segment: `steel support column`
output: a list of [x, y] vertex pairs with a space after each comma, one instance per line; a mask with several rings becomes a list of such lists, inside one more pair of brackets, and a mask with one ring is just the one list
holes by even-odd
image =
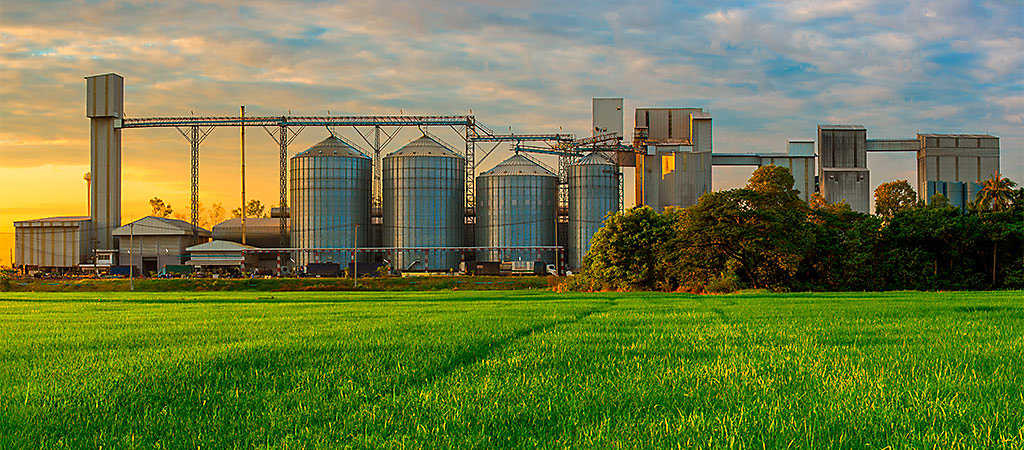
[[197, 240], [198, 236], [199, 208], [199, 156], [200, 130], [198, 126], [192, 126], [190, 129], [191, 155], [191, 223], [193, 230], [193, 238]]
[[472, 138], [477, 135], [475, 121], [471, 116], [465, 128], [466, 154], [465, 206], [466, 209], [473, 209], [475, 218], [475, 140]]
[[[279, 128], [279, 202], [280, 212], [279, 222], [280, 244], [282, 247], [287, 246], [289, 241], [288, 230], [286, 224], [290, 217], [290, 212], [288, 209], [287, 171], [288, 153], [287, 149], [288, 145], [288, 126], [283, 124]], [[280, 273], [280, 254], [278, 257], [278, 270]]]
[[180, 134], [190, 143], [191, 151], [191, 221], [193, 232], [193, 238], [198, 240], [198, 230], [200, 206], [199, 205], [199, 164], [200, 144], [212, 131], [214, 127], [209, 127], [205, 129], [198, 125], [190, 125], [187, 131], [180, 127], [175, 127]]
[[374, 152], [372, 164], [372, 208], [382, 208], [382, 175], [381, 146], [380, 138], [381, 130], [380, 126], [374, 126], [374, 139], [373, 150]]
[[568, 169], [571, 161], [569, 156], [563, 153], [558, 155], [558, 201], [559, 215], [564, 208], [567, 212], [568, 204]]

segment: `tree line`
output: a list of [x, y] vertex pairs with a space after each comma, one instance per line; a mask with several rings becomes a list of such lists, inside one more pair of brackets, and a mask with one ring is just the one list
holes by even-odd
[[[225, 220], [225, 209], [221, 203], [215, 203], [208, 210], [200, 201], [199, 206], [199, 226], [205, 228], [210, 229], [214, 226]], [[154, 197], [148, 201], [151, 208], [151, 215], [164, 218], [172, 218], [189, 222], [192, 218], [184, 212], [175, 213], [172, 205], [157, 197]], [[247, 218], [266, 218], [270, 216], [262, 202], [256, 199], [248, 200], [246, 210]], [[231, 218], [241, 218], [241, 206], [231, 211]]]
[[918, 201], [912, 187], [904, 180], [883, 184], [875, 192], [876, 214], [855, 213], [846, 203], [828, 204], [818, 193], [805, 203], [793, 188], [793, 177], [788, 169], [773, 165], [757, 168], [744, 188], [705, 193], [694, 207], [668, 209], [660, 214], [645, 206], [610, 214], [592, 241], [581, 272], [563, 287], [576, 290], [650, 290], [704, 292], [728, 292], [748, 288], [788, 291], [945, 290], [1012, 288], [1024, 288], [1024, 189], [1014, 189], [1015, 183], [997, 175], [986, 181], [975, 202], [965, 211], [953, 206], [940, 193], [926, 203]]

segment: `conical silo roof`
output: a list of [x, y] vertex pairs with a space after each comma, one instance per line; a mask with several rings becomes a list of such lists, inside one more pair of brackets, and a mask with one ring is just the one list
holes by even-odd
[[452, 151], [429, 136], [425, 135], [412, 141], [394, 152], [391, 153], [385, 157], [414, 156], [429, 156], [452, 157], [464, 159], [462, 156]]
[[602, 156], [595, 152], [592, 152], [583, 157], [576, 161], [575, 161], [570, 165], [614, 165], [608, 159]]
[[488, 176], [505, 176], [526, 175], [545, 176], [556, 177], [556, 175], [523, 155], [516, 154], [495, 166], [495, 167], [480, 174], [481, 177]]
[[364, 158], [369, 159], [369, 157], [357, 150], [347, 143], [333, 135], [331, 135], [308, 149], [293, 156], [293, 158], [308, 157], [336, 157]]

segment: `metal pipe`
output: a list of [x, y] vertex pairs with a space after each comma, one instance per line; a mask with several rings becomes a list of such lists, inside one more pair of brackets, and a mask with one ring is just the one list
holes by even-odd
[[241, 156], [241, 243], [246, 245], [246, 218], [247, 214], [245, 190], [245, 152], [244, 148], [245, 144], [245, 107], [243, 104], [240, 108], [240, 126]]
[[134, 284], [133, 280], [134, 266], [133, 259], [134, 249], [133, 245], [134, 227], [134, 222], [129, 224], [130, 232], [130, 236], [129, 253], [130, 259], [129, 270], [130, 290], [134, 292]]
[[358, 269], [357, 250], [355, 250], [358, 246], [358, 230], [359, 224], [354, 224], [354, 231], [353, 246], [354, 250], [352, 252], [353, 276], [353, 287], [357, 286]]
[[[398, 252], [421, 251], [486, 251], [490, 250], [499, 251], [535, 251], [533, 250], [543, 251], [563, 250], [562, 246], [454, 246], [450, 247], [370, 247], [366, 248], [354, 247], [330, 247], [268, 248], [246, 249], [240, 251], [244, 253], [265, 253], [288, 252], [347, 252], [357, 250], [361, 252]], [[236, 252], [240, 250], [226, 250], [223, 252]]]

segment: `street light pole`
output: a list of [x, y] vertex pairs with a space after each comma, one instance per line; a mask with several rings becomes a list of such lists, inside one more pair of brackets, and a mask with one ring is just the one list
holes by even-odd
[[358, 268], [357, 253], [356, 249], [358, 248], [358, 230], [359, 224], [354, 224], [354, 236], [352, 256], [353, 272], [353, 286], [356, 287], [357, 285]]
[[130, 232], [130, 241], [129, 250], [130, 262], [129, 266], [130, 272], [129, 271], [130, 289], [132, 291], [134, 291], [133, 275], [134, 269], [133, 256], [134, 252], [133, 241], [134, 232], [133, 234], [134, 226], [134, 222], [129, 224]]

